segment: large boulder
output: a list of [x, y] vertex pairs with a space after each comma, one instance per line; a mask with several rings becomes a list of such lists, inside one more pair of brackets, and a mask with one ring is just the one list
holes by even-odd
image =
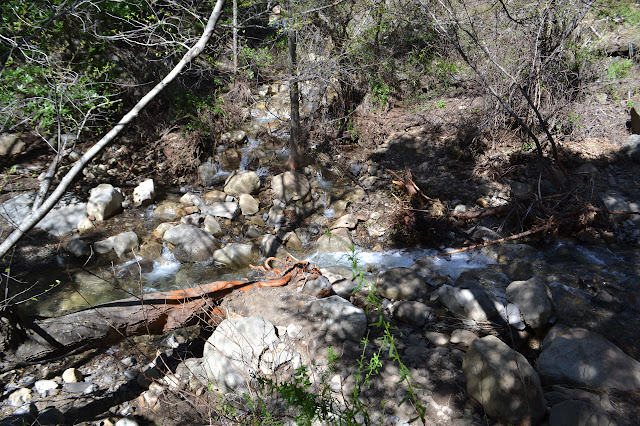
[[617, 424], [606, 411], [587, 403], [587, 402], [569, 399], [553, 406], [550, 412], [549, 421], [549, 426], [615, 426]]
[[615, 345], [596, 333], [580, 328], [566, 328], [557, 326], [550, 330], [542, 345], [542, 351], [537, 361], [537, 365], [540, 376], [546, 383], [568, 384], [584, 388], [608, 390], [615, 389], [622, 391], [635, 391], [640, 390], [640, 363], [626, 354]]
[[467, 391], [470, 396], [479, 402], [488, 415], [505, 421], [512, 424], [539, 424], [545, 414], [546, 407], [542, 389], [538, 375], [523, 355], [513, 350], [495, 336], [487, 336], [473, 340], [469, 348], [462, 367], [467, 386]]
[[438, 299], [446, 308], [457, 316], [481, 322], [487, 321], [498, 316], [504, 307], [500, 301], [496, 299], [493, 295], [479, 286], [472, 286], [469, 288], [457, 288], [444, 283], [437, 291]]
[[536, 276], [526, 281], [513, 281], [506, 289], [507, 300], [517, 306], [525, 323], [535, 330], [543, 330], [546, 326], [553, 312], [553, 305], [550, 291], [542, 280]]
[[294, 171], [288, 171], [281, 174], [274, 176], [272, 180], [272, 189], [276, 198], [288, 203], [293, 201], [304, 200], [309, 194], [311, 189], [309, 182], [305, 176]]
[[21, 135], [18, 133], [4, 133], [0, 135], [0, 156], [13, 155], [20, 154], [25, 146], [25, 141], [21, 139]]
[[227, 179], [224, 188], [224, 192], [229, 195], [238, 196], [241, 194], [252, 194], [258, 191], [260, 187], [260, 177], [253, 171], [242, 170], [232, 173]]
[[166, 229], [161, 237], [166, 241], [175, 245], [174, 253], [179, 260], [190, 262], [196, 262], [209, 260], [220, 245], [217, 239], [207, 232], [193, 225], [180, 224]]
[[203, 355], [203, 365], [208, 379], [216, 385], [224, 392], [233, 391], [239, 395], [248, 394], [251, 387], [252, 377], [258, 372], [260, 358], [265, 350], [274, 345], [279, 341], [274, 325], [262, 317], [245, 317], [247, 318], [227, 319], [222, 322], [206, 342]]
[[409, 268], [398, 267], [386, 270], [380, 273], [377, 278], [376, 285], [377, 291], [385, 298], [397, 300], [415, 300], [425, 298], [428, 294], [428, 287], [424, 279], [413, 270]]
[[355, 342], [359, 342], [365, 333], [367, 325], [367, 321], [365, 312], [339, 296], [335, 295], [327, 298], [314, 300], [307, 304], [308, 311], [310, 315], [310, 319], [317, 323], [325, 333], [325, 337], [331, 341], [338, 341], [349, 340]]
[[348, 252], [353, 249], [354, 243], [351, 235], [348, 229], [344, 228], [340, 228], [332, 231], [319, 237], [316, 243], [316, 248], [318, 252]]
[[247, 266], [259, 256], [258, 248], [251, 244], [231, 243], [220, 249], [216, 250], [213, 254], [213, 260], [235, 268], [241, 268]]
[[119, 188], [115, 188], [109, 184], [101, 184], [90, 190], [90, 194], [87, 206], [87, 214], [90, 216], [94, 216], [96, 220], [101, 221], [107, 219], [120, 211], [124, 200], [124, 196]]

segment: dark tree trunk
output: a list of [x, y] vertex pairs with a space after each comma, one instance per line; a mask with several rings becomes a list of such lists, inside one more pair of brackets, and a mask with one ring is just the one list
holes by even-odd
[[289, 145], [290, 151], [289, 158], [285, 166], [286, 170], [295, 170], [301, 167], [302, 153], [301, 143], [300, 116], [299, 110], [300, 106], [300, 98], [297, 68], [297, 41], [296, 32], [294, 24], [293, 2], [289, 0], [288, 6], [289, 10], [288, 27], [289, 62], [291, 75], [289, 86], [290, 96], [290, 141]]

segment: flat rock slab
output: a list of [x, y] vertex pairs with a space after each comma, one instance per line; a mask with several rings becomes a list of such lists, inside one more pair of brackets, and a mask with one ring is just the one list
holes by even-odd
[[294, 288], [286, 286], [254, 289], [250, 289], [246, 292], [238, 292], [230, 294], [223, 299], [221, 306], [227, 312], [244, 316], [262, 316], [277, 326], [287, 327], [293, 324], [303, 330], [305, 338], [297, 343], [299, 352], [311, 358], [318, 357], [323, 358], [326, 354], [324, 347], [334, 344], [341, 339], [354, 339], [359, 340], [366, 327], [366, 317], [363, 311], [337, 296], [325, 299], [318, 299], [310, 295], [299, 292]]
[[537, 362], [538, 371], [542, 380], [548, 383], [568, 384], [584, 388], [608, 390], [615, 389], [622, 391], [634, 391], [640, 389], [640, 362], [625, 354], [622, 350], [599, 334], [580, 328], [572, 328], [554, 327], [543, 341], [542, 350]]
[[[83, 202], [72, 194], [68, 192], [56, 205], [36, 226], [54, 236], [61, 236], [72, 232], [80, 221], [87, 217], [87, 204]], [[0, 215], [12, 224], [17, 224], [28, 215], [36, 195], [33, 193], [25, 193], [3, 203], [0, 209]]]

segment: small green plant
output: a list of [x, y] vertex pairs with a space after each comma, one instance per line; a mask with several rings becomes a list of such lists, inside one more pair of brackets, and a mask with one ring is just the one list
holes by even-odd
[[607, 72], [607, 77], [611, 80], [622, 79], [628, 76], [630, 71], [633, 66], [633, 61], [630, 59], [619, 59], [611, 62], [608, 67]]
[[213, 95], [199, 96], [192, 92], [188, 92], [174, 97], [175, 113], [178, 119], [186, 119], [187, 123], [185, 127], [187, 131], [200, 131], [204, 136], [209, 136], [216, 131], [216, 118], [226, 116], [225, 112], [222, 108], [223, 100]]
[[385, 108], [388, 103], [390, 94], [392, 90], [385, 82], [379, 74], [377, 77], [371, 80], [369, 84], [372, 96], [372, 100], [375, 105], [381, 108]]
[[434, 108], [437, 109], [441, 109], [446, 108], [446, 102], [443, 100], [439, 100], [434, 104]]

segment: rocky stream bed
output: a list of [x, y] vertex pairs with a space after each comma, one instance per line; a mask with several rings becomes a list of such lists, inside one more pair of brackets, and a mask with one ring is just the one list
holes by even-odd
[[[394, 163], [397, 147], [419, 137], [409, 131], [389, 139], [372, 158], [386, 159], [343, 162], [349, 169], [328, 166], [321, 154], [299, 173], [278, 171], [287, 154], [282, 145], [261, 143], [260, 130], [269, 127], [264, 117], [245, 129], [225, 134], [212, 159], [198, 167], [198, 186], [158, 187], [151, 179], [140, 180], [131, 191], [105, 184], [95, 185], [88, 194], [70, 194], [31, 237], [43, 243], [38, 249], [23, 246], [20, 253], [30, 260], [29, 282], [38, 284], [20, 295], [22, 315], [55, 316], [141, 293], [175, 290], [213, 281], [251, 277], [264, 258], [293, 256], [317, 264], [324, 276], [297, 287], [266, 288], [229, 294], [221, 303], [229, 317], [215, 329], [192, 327], [165, 335], [130, 338], [117, 346], [75, 355], [40, 366], [27, 366], [2, 373], [2, 424], [237, 424], [250, 421], [252, 407], [242, 402], [241, 394], [259, 395], [256, 375], [285, 383], [304, 365], [313, 391], [329, 388], [336, 416], [349, 402], [348, 396], [358, 383], [358, 360], [381, 356], [382, 365], [359, 395], [372, 424], [406, 425], [424, 407], [425, 424], [460, 425], [474, 424], [635, 425], [640, 414], [640, 302], [638, 248], [640, 216], [629, 214], [618, 220], [618, 234], [527, 244], [520, 242], [501, 243], [459, 253], [446, 254], [465, 243], [465, 236], [451, 235], [450, 246], [395, 248], [390, 243], [397, 226], [392, 220], [397, 201], [391, 195], [385, 166]], [[619, 187], [638, 189], [637, 175], [609, 169], [598, 179], [599, 171], [587, 165], [578, 172], [601, 181], [602, 202], [612, 210], [637, 211], [635, 191], [619, 191]], [[448, 205], [459, 212], [500, 205], [521, 188], [513, 184], [468, 183]], [[407, 399], [408, 389], [404, 374], [386, 350], [379, 352], [383, 332], [375, 324], [381, 313], [391, 324], [398, 356], [410, 373], [413, 396]], [[501, 239], [490, 219], [477, 221], [465, 235], [474, 242]], [[291, 424], [296, 412], [279, 399], [263, 396], [277, 423]], [[16, 222], [28, 207], [31, 196], [24, 194], [3, 204], [4, 218]], [[369, 291], [379, 295], [380, 310], [372, 308]], [[355, 262], [363, 280], [353, 278]]]

